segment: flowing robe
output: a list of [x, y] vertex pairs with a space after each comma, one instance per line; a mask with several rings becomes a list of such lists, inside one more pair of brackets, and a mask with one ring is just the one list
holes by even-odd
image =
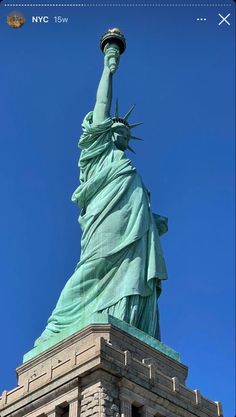
[[150, 208], [149, 194], [139, 175], [123, 151], [119, 150], [112, 139], [112, 119], [108, 118], [101, 124], [93, 126], [93, 111], [86, 115], [82, 125], [83, 131], [79, 144], [81, 152], [79, 164], [80, 170], [80, 185], [73, 194], [72, 200], [78, 204], [81, 210], [79, 221], [82, 229], [81, 250], [81, 256], [74, 273], [65, 286], [61, 294], [55, 309], [50, 317], [46, 328], [36, 344], [73, 324], [94, 313], [106, 312], [135, 326], [155, 337], [160, 338], [159, 332], [157, 306], [157, 299], [161, 291], [161, 280], [167, 278], [166, 268], [155, 219]]

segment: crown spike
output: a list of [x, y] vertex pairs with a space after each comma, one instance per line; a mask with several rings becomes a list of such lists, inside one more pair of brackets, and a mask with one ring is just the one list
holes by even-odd
[[124, 121], [125, 119], [127, 121], [130, 115], [135, 107], [135, 103], [129, 110], [124, 117]]
[[115, 110], [115, 117], [118, 118], [119, 116], [118, 117], [119, 111], [118, 98], [116, 99]]
[[144, 123], [142, 122], [138, 123], [129, 125], [130, 129], [134, 128]]
[[133, 153], [135, 154], [135, 151], [128, 145], [127, 144], [127, 149], [128, 149]]
[[135, 136], [132, 136], [131, 134], [130, 138], [133, 139], [141, 141], [143, 141], [143, 139]]

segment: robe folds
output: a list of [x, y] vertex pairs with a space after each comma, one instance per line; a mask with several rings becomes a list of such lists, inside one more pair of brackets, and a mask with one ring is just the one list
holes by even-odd
[[67, 282], [62, 292], [55, 308], [41, 337], [36, 341], [36, 345], [71, 325], [77, 323], [94, 313], [107, 312], [137, 327], [155, 337], [159, 338], [157, 305], [156, 301], [161, 291], [161, 280], [167, 279], [167, 273], [156, 222], [150, 207], [149, 193], [143, 183], [141, 178], [123, 151], [119, 150], [112, 139], [112, 119], [108, 118], [98, 125], [93, 126], [93, 112], [88, 112], [82, 124], [83, 131], [79, 143], [81, 153], [79, 162], [80, 174], [80, 184], [73, 194], [72, 201], [78, 204], [81, 210], [79, 220], [82, 231], [80, 260], [76, 267], [75, 272]]

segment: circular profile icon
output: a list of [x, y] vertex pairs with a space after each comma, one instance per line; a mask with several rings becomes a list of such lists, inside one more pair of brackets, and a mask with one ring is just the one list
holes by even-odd
[[7, 24], [12, 28], [17, 29], [23, 26], [25, 22], [25, 19], [23, 15], [19, 12], [13, 12], [7, 16]]

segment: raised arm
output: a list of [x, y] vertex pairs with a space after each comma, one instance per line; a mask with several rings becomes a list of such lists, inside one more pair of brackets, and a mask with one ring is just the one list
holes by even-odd
[[112, 77], [116, 70], [118, 66], [119, 60], [120, 55], [118, 46], [114, 44], [106, 46], [104, 50], [104, 67], [102, 75], [99, 84], [97, 92], [96, 101], [94, 109], [93, 118], [93, 124], [96, 125], [103, 122], [107, 118], [110, 116], [111, 105], [112, 99]]

